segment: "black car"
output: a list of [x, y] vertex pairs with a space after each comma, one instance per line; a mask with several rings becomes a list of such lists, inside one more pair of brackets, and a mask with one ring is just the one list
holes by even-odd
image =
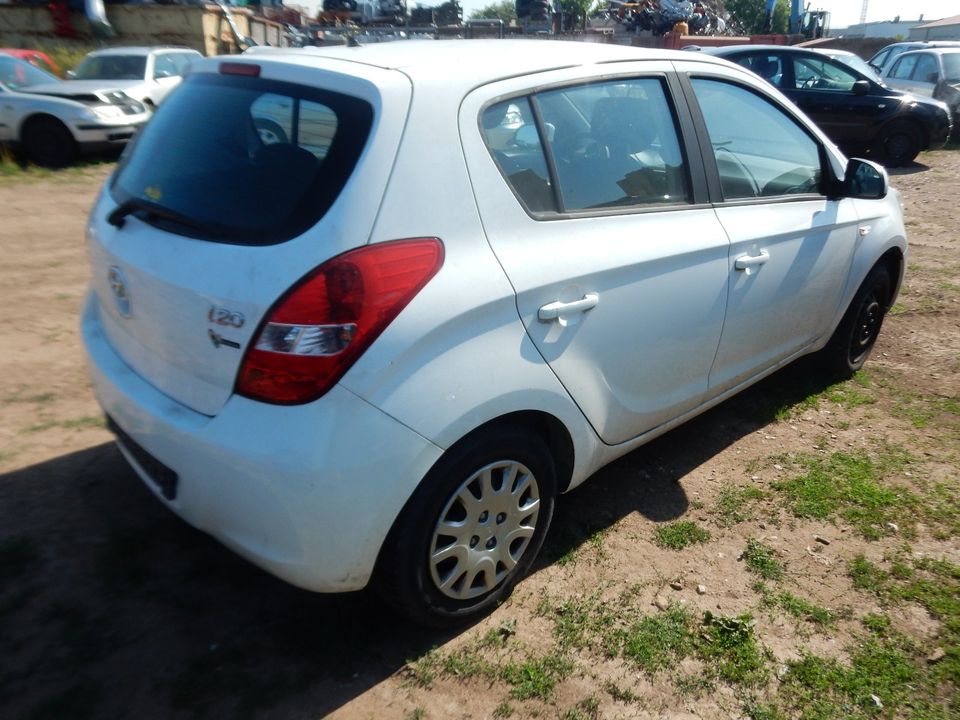
[[848, 154], [871, 154], [887, 165], [893, 167], [909, 164], [921, 150], [939, 148], [946, 142], [951, 130], [950, 110], [942, 103], [894, 90], [823, 54], [795, 47], [760, 45], [737, 45], [702, 50], [732, 61], [756, 73], [778, 88], [820, 126], [823, 131]]

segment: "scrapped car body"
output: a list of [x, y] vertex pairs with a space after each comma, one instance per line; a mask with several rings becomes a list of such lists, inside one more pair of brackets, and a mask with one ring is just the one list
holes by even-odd
[[202, 58], [202, 54], [190, 48], [145, 46], [147, 47], [112, 47], [88, 53], [78, 66], [68, 74], [69, 82], [76, 88], [91, 88], [108, 81], [151, 109], [159, 105], [181, 82], [191, 63]]
[[0, 53], [0, 142], [20, 147], [28, 160], [42, 166], [61, 167], [70, 164], [82, 153], [91, 153], [124, 146], [150, 117], [144, 106], [117, 89], [101, 84], [96, 88], [79, 91], [25, 61]]
[[881, 84], [846, 64], [811, 50], [786, 46], [736, 45], [707, 49], [703, 52], [733, 61], [753, 71], [776, 87], [822, 128], [832, 140], [849, 154], [868, 153], [887, 166], [897, 167], [909, 164], [923, 150], [941, 148], [948, 139], [952, 127], [949, 109], [941, 102], [904, 93]]
[[960, 132], [960, 52], [960, 44], [956, 47], [934, 48], [907, 52], [900, 55], [888, 70], [885, 80], [891, 87], [920, 96], [929, 97], [943, 102], [949, 107], [953, 120], [953, 134]]
[[[846, 376], [864, 364], [901, 282], [907, 247], [899, 200], [880, 166], [846, 158], [801, 112], [753, 74], [714, 57], [583, 43], [479, 40], [290, 50], [265, 48], [237, 57], [204, 59], [156, 114], [104, 188], [91, 213], [87, 236], [93, 279], [83, 312], [82, 331], [95, 391], [125, 457], [156, 496], [180, 516], [263, 568], [300, 587], [323, 592], [353, 591], [371, 584], [417, 621], [441, 625], [466, 621], [495, 607], [530, 568], [548, 529], [556, 496], [582, 483], [599, 468], [805, 354], [818, 351], [829, 377]], [[264, 134], [265, 117], [281, 130]]]
[[882, 77], [886, 76], [896, 60], [903, 53], [916, 50], [946, 47], [960, 47], [960, 41], [912, 41], [896, 42], [885, 46], [869, 59], [868, 63], [878, 71]]

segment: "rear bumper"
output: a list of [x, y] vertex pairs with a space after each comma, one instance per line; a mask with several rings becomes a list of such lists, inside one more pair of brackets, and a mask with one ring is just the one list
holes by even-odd
[[[313, 591], [336, 592], [360, 589], [369, 581], [381, 546], [393, 522], [417, 484], [442, 453], [439, 448], [339, 385], [317, 402], [300, 406], [272, 406], [233, 395], [215, 417], [204, 416], [169, 398], [138, 376], [112, 349], [99, 327], [98, 300], [90, 293], [83, 312], [82, 332], [95, 393], [105, 412], [128, 437], [117, 442], [126, 459], [155, 495], [181, 517], [264, 569], [293, 584]], [[166, 468], [177, 477], [174, 494], [156, 477], [159, 468]]]

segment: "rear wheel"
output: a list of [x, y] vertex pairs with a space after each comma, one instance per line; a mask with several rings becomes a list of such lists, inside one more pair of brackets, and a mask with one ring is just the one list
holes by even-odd
[[38, 117], [29, 121], [22, 132], [22, 145], [28, 160], [43, 167], [58, 168], [64, 167], [75, 161], [77, 154], [77, 147], [69, 130], [58, 120], [52, 117]]
[[821, 360], [830, 378], [845, 379], [863, 367], [871, 352], [878, 336], [889, 305], [892, 288], [892, 281], [887, 267], [877, 266], [870, 273], [861, 286], [827, 346], [821, 352]]
[[884, 164], [890, 167], [899, 167], [911, 163], [919, 153], [921, 148], [921, 140], [920, 133], [914, 124], [907, 122], [892, 122], [883, 132], [874, 147]]
[[511, 591], [516, 582], [527, 573], [541, 547], [552, 517], [556, 487], [554, 464], [547, 447], [539, 436], [516, 426], [482, 431], [453, 446], [429, 473], [406, 506], [385, 545], [380, 565], [379, 584], [383, 597], [417, 622], [442, 627], [468, 622], [495, 608]]

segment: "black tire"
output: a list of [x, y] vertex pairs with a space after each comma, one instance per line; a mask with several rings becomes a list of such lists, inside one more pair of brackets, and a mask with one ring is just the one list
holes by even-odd
[[77, 159], [77, 146], [69, 130], [58, 119], [48, 116], [42, 116], [29, 120], [22, 132], [22, 146], [29, 161], [37, 165], [50, 168], [61, 168], [71, 164]]
[[921, 134], [915, 125], [909, 122], [897, 121], [889, 124], [882, 132], [874, 146], [874, 150], [884, 164], [889, 167], [899, 167], [911, 164], [921, 150]]
[[[377, 586], [383, 598], [414, 621], [432, 627], [450, 627], [475, 620], [495, 608], [530, 569], [543, 543], [553, 514], [556, 485], [554, 462], [545, 443], [538, 435], [519, 427], [506, 426], [477, 432], [450, 448], [429, 472], [406, 505], [386, 541], [378, 565]], [[463, 499], [468, 492], [471, 499], [469, 510]], [[457, 534], [443, 534], [442, 529], [451, 530]], [[509, 568], [504, 559], [516, 564]]]
[[888, 269], [881, 264], [871, 270], [859, 289], [827, 346], [821, 351], [820, 358], [829, 379], [846, 379], [862, 368], [871, 352], [881, 329], [886, 313], [889, 308], [892, 291], [892, 281]]
[[254, 124], [261, 142], [264, 145], [284, 143], [288, 142], [287, 134], [279, 124], [271, 120], [263, 118], [255, 118]]

